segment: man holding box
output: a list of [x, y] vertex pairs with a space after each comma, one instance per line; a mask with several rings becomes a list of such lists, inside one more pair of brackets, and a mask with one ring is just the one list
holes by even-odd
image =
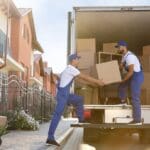
[[56, 98], [57, 100], [57, 104], [53, 115], [49, 129], [48, 136], [46, 143], [52, 145], [60, 146], [56, 141], [54, 137], [54, 134], [61, 117], [62, 114], [64, 110], [65, 106], [71, 104], [76, 107], [76, 112], [78, 119], [79, 117], [79, 122], [84, 122], [83, 111], [83, 99], [82, 97], [75, 94], [70, 94], [70, 86], [71, 86], [74, 79], [77, 78], [84, 80], [93, 85], [99, 86], [103, 86], [105, 84], [100, 80], [98, 80], [89, 76], [82, 74], [77, 68], [77, 67], [79, 63], [79, 58], [80, 58], [77, 54], [73, 54], [68, 57], [69, 64], [63, 72], [61, 73], [58, 85], [58, 89]]
[[133, 112], [133, 121], [130, 122], [130, 124], [141, 124], [141, 105], [140, 98], [141, 90], [141, 86], [144, 80], [144, 78], [142, 68], [139, 60], [135, 54], [133, 54], [130, 50], [129, 52], [127, 48], [127, 44], [126, 42], [121, 40], [121, 41], [117, 42], [119, 43], [114, 47], [118, 48], [118, 51], [121, 55], [122, 53], [122, 61], [120, 67], [122, 69], [124, 68], [127, 72], [127, 73], [121, 82], [119, 89], [119, 96], [121, 100], [121, 103], [124, 104], [126, 103], [126, 94], [128, 86], [129, 86], [131, 93], [132, 102]]

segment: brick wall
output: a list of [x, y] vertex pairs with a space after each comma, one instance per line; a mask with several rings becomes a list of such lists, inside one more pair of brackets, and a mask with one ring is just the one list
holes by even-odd
[[49, 92], [54, 96], [56, 96], [56, 81], [55, 83], [56, 78], [53, 74], [49, 75], [50, 74], [45, 73], [44, 80], [44, 86], [45, 90]]
[[12, 56], [13, 58], [20, 63], [26, 68], [26, 71], [24, 75], [26, 79], [29, 79], [31, 72], [31, 65], [30, 63], [32, 51], [32, 34], [31, 27], [28, 15], [25, 16], [21, 18], [12, 18], [11, 27], [11, 38]]
[[15, 18], [12, 18], [11, 25], [11, 39], [10, 37], [11, 43], [12, 53], [12, 57], [17, 61], [19, 61], [18, 57], [19, 59], [19, 44], [20, 30], [20, 23], [19, 19]]

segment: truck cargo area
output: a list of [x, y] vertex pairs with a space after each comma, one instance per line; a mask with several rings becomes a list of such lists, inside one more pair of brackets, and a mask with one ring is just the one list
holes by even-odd
[[102, 48], [102, 43], [105, 43], [117, 41], [121, 39], [125, 40], [128, 44], [130, 49], [131, 50], [140, 55], [142, 54], [142, 46], [150, 44], [150, 21], [149, 17], [150, 15], [150, 11], [146, 8], [142, 7], [138, 9], [140, 10], [129, 9], [127, 12], [126, 9], [120, 8], [75, 8], [76, 14], [76, 38], [92, 38], [90, 37], [96, 38], [96, 50], [101, 52]]
[[[83, 71], [87, 74], [96, 77], [98, 72], [93, 69], [96, 64], [104, 64], [99, 61], [99, 54], [103, 57], [104, 62], [110, 62], [113, 57], [118, 61], [120, 60], [120, 56], [116, 55], [115, 49], [108, 58], [107, 51], [104, 51], [104, 43], [111, 43], [114, 45], [117, 41], [121, 40], [125, 40], [128, 44], [128, 48], [138, 56], [142, 56], [142, 58], [146, 60], [150, 60], [148, 56], [144, 55], [143, 57], [143, 46], [150, 45], [150, 18], [149, 20], [150, 12], [150, 7], [74, 7], [74, 19], [72, 28], [74, 29], [73, 35], [75, 39], [71, 41], [74, 43], [76, 52], [83, 55], [80, 56], [87, 56], [83, 60], [82, 57], [80, 63], [84, 62], [82, 66], [79, 68], [81, 72]], [[86, 110], [91, 110], [93, 116], [97, 114], [104, 114], [105, 117], [99, 116], [101, 119], [101, 123], [112, 123], [116, 116], [117, 117], [125, 117], [129, 116], [129, 119], [132, 115], [131, 98], [130, 92], [127, 96], [129, 104], [127, 108], [120, 107], [120, 108], [115, 105], [110, 105], [119, 103], [118, 90], [119, 84], [106, 85], [105, 87], [93, 89], [77, 82], [75, 86], [76, 93], [84, 97], [85, 101], [84, 102]], [[150, 73], [146, 70], [150, 66], [150, 61], [146, 61], [149, 65], [143, 67], [145, 79], [144, 83], [142, 87], [141, 98], [141, 105], [146, 105], [142, 107], [142, 115], [144, 119], [144, 123], [150, 123], [150, 121], [147, 116], [150, 109], [148, 105], [150, 105], [150, 98], [149, 84], [148, 86]], [[105, 65], [106, 69], [107, 70], [111, 69], [110, 65]], [[93, 61], [94, 57], [95, 53], [97, 57], [95, 61]], [[116, 73], [115, 72], [111, 73], [111, 76]], [[147, 110], [145, 110], [146, 108], [147, 105]], [[89, 43], [93, 43], [90, 45]], [[118, 121], [119, 119], [115, 119]], [[85, 65], [88, 64], [88, 66]]]
[[[108, 126], [105, 128], [109, 128], [113, 127], [115, 128], [119, 127], [122, 128], [127, 127], [127, 129], [129, 125], [129, 128], [137, 127], [139, 125], [134, 125], [132, 126], [128, 124], [132, 119], [133, 121], [132, 114], [132, 106], [130, 105], [123, 106], [113, 105], [85, 105], [85, 110], [90, 110], [90, 114], [91, 113], [88, 117], [89, 118], [84, 118], [88, 121], [84, 124], [85, 123], [81, 124], [82, 123], [72, 125], [72, 126], [77, 127], [83, 127], [88, 128], [86, 127], [91, 127], [91, 128], [95, 126], [97, 128], [102, 128], [106, 126], [104, 125]], [[140, 127], [140, 128], [143, 127], [145, 128], [146, 127], [150, 128], [150, 121], [149, 117], [150, 109], [150, 105], [144, 105], [146, 106], [141, 106], [141, 110], [142, 114], [141, 116], [143, 121], [141, 126]]]
[[111, 130], [116, 129], [148, 129], [150, 128], [150, 124], [135, 125], [131, 125], [126, 123], [110, 123], [96, 124], [84, 123], [81, 123], [77, 124], [71, 124], [71, 127], [81, 127], [88, 128], [103, 129], [113, 129]]
[[[143, 123], [139, 125], [133, 124], [128, 124], [129, 119], [133, 120], [132, 119], [132, 110], [131, 106], [121, 107], [123, 106], [109, 105], [85, 105], [86, 109], [89, 109], [93, 111], [93, 117], [92, 115], [89, 121], [84, 123], [79, 123], [71, 124], [71, 127], [78, 128], [83, 128], [83, 139], [85, 142], [98, 141], [100, 142], [104, 138], [108, 136], [132, 136], [132, 134], [138, 134], [139, 138], [139, 142], [143, 143], [144, 144], [149, 144], [150, 140], [150, 130], [149, 132], [150, 126], [150, 122], [149, 118], [150, 106], [142, 106], [142, 117], [144, 118]], [[122, 123], [120, 122], [115, 122], [115, 119], [120, 119], [117, 121], [123, 121]], [[127, 122], [125, 124], [124, 120], [125, 121]], [[122, 117], [117, 117], [120, 116]]]
[[[128, 44], [128, 48], [137, 55], [141, 59], [143, 67], [145, 79], [142, 89], [141, 104], [144, 105], [150, 105], [150, 87], [148, 83], [150, 79], [150, 71], [149, 67], [150, 63], [148, 54], [143, 56], [143, 46], [150, 45], [150, 18], [149, 20], [150, 12], [150, 7], [75, 7], [74, 10], [73, 20], [72, 33], [72, 37], [71, 43], [74, 49], [81, 55], [81, 59], [80, 64], [82, 64], [79, 68], [81, 72], [88, 74], [94, 77], [96, 77], [97, 72], [93, 69], [95, 65], [101, 63], [99, 59], [103, 58], [103, 63], [112, 60], [120, 60], [119, 55], [114, 54], [110, 54], [104, 51], [104, 43], [115, 43], [120, 40], [125, 40]], [[108, 104], [112, 104], [114, 101], [109, 99], [116, 99], [116, 103], [120, 103], [119, 102], [117, 91], [119, 84], [110, 85], [100, 89], [93, 89], [93, 95], [95, 102], [91, 103], [89, 99], [90, 95], [90, 91], [92, 94], [92, 89], [88, 87], [85, 94], [85, 90], [81, 90], [85, 87], [76, 85], [75, 87], [77, 94], [81, 95], [85, 97], [85, 104], [106, 104], [107, 98], [110, 100]], [[87, 45], [94, 39], [93, 45], [96, 44], [92, 48], [87, 46], [84, 51], [80, 51], [78, 44], [82, 43], [81, 44], [81, 48], [83, 48], [82, 41], [79, 43], [77, 41], [81, 39], [90, 39]], [[96, 52], [96, 57], [94, 62], [94, 52]]]
[[[105, 78], [105, 76], [110, 76], [109, 84], [101, 88], [101, 87], [94, 88], [94, 87], [82, 84], [77, 81], [74, 87], [77, 94], [84, 97], [84, 104], [86, 118], [85, 119], [85, 123], [79, 123], [70, 125], [73, 127], [84, 127], [84, 140], [98, 138], [101, 136], [103, 137], [106, 132], [106, 134], [117, 133], [126, 133], [130, 132], [132, 133], [136, 132], [140, 134], [140, 141], [149, 143], [150, 139], [150, 120], [149, 116], [150, 112], [150, 67], [150, 18], [149, 20], [150, 12], [150, 7], [140, 7], [75, 7], [72, 16], [70, 31], [71, 38], [70, 43], [72, 50], [70, 50], [70, 54], [71, 53], [77, 52], [81, 57], [78, 68], [80, 71], [86, 74], [100, 79], [102, 70], [106, 73], [102, 76]], [[133, 125], [127, 124], [133, 120], [132, 112], [131, 97], [131, 92], [127, 96], [127, 103], [126, 107], [115, 105], [120, 102], [119, 98], [118, 93], [119, 82], [122, 76], [121, 76], [119, 68], [117, 61], [120, 62], [123, 57], [117, 53], [117, 49], [113, 49], [119, 40], [125, 40], [128, 45], [128, 49], [140, 57], [142, 61], [143, 69], [145, 80], [142, 87], [141, 96], [141, 113], [143, 124], [139, 125]], [[113, 79], [117, 76], [116, 80]], [[116, 61], [116, 66], [114, 62], [114, 61]]]

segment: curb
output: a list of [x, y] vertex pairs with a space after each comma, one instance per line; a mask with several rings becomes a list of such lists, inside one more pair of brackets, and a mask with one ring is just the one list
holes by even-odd
[[64, 134], [63, 133], [61, 137], [60, 135], [60, 137], [56, 139], [57, 141], [61, 146], [59, 147], [55, 146], [47, 149], [48, 150], [62, 150], [64, 145], [67, 140], [71, 135], [74, 129], [72, 128], [68, 129]]
[[69, 128], [62, 136], [57, 139], [58, 142], [62, 145], [65, 143], [68, 138], [72, 133], [74, 129], [75, 128]]
[[[71, 126], [68, 130], [67, 129], [63, 135], [62, 133], [62, 137], [61, 135], [57, 140], [60, 144], [61, 145], [63, 145], [67, 140], [73, 132], [74, 128], [72, 127]], [[73, 120], [74, 122], [78, 122], [78, 119], [72, 118], [67, 119], [69, 118], [65, 119], [67, 118], [65, 118], [63, 118], [61, 119], [65, 121], [66, 120]]]
[[[67, 141], [69, 137], [70, 137], [74, 130], [74, 128], [73, 127], [69, 127], [69, 129], [67, 129], [62, 135], [61, 134], [59, 138], [56, 138], [56, 141], [62, 146], [58, 147], [60, 148], [56, 147], [52, 150], [59, 150], [57, 149], [61, 150], [64, 146], [64, 145]], [[76, 122], [79, 120], [70, 118], [68, 119], [69, 118], [65, 119], [67, 118], [63, 118], [61, 119], [65, 121], [66, 119], [66, 121], [69, 120], [74, 120], [72, 121]]]

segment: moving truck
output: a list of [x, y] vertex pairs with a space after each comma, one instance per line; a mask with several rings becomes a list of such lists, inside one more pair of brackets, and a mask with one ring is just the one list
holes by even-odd
[[[131, 7], [74, 7], [72, 12], [68, 12], [68, 55], [72, 53], [77, 52], [78, 43], [78, 39], [89, 39], [94, 38], [96, 43], [95, 49], [96, 55], [103, 49], [103, 43], [111, 43], [116, 42], [120, 40], [124, 40], [129, 44], [129, 49], [139, 56], [142, 56], [142, 48], [146, 45], [150, 45], [150, 7], [135, 7], [129, 6]], [[112, 105], [105, 103], [101, 103], [101, 99], [95, 103], [93, 98], [92, 102], [84, 105], [86, 119], [87, 123], [72, 124], [71, 126], [76, 127], [84, 127], [84, 140], [89, 140], [98, 139], [103, 136], [108, 134], [129, 133], [131, 134], [135, 132], [139, 134], [140, 140], [142, 143], [146, 143], [150, 142], [150, 106], [147, 104], [142, 106], [142, 113], [143, 125], [130, 125], [126, 122], [132, 121], [132, 106], [130, 105], [124, 106]], [[74, 84], [74, 88], [76, 91], [76, 84]], [[89, 62], [87, 60], [86, 64]], [[96, 63], [98, 63], [96, 59]]]

